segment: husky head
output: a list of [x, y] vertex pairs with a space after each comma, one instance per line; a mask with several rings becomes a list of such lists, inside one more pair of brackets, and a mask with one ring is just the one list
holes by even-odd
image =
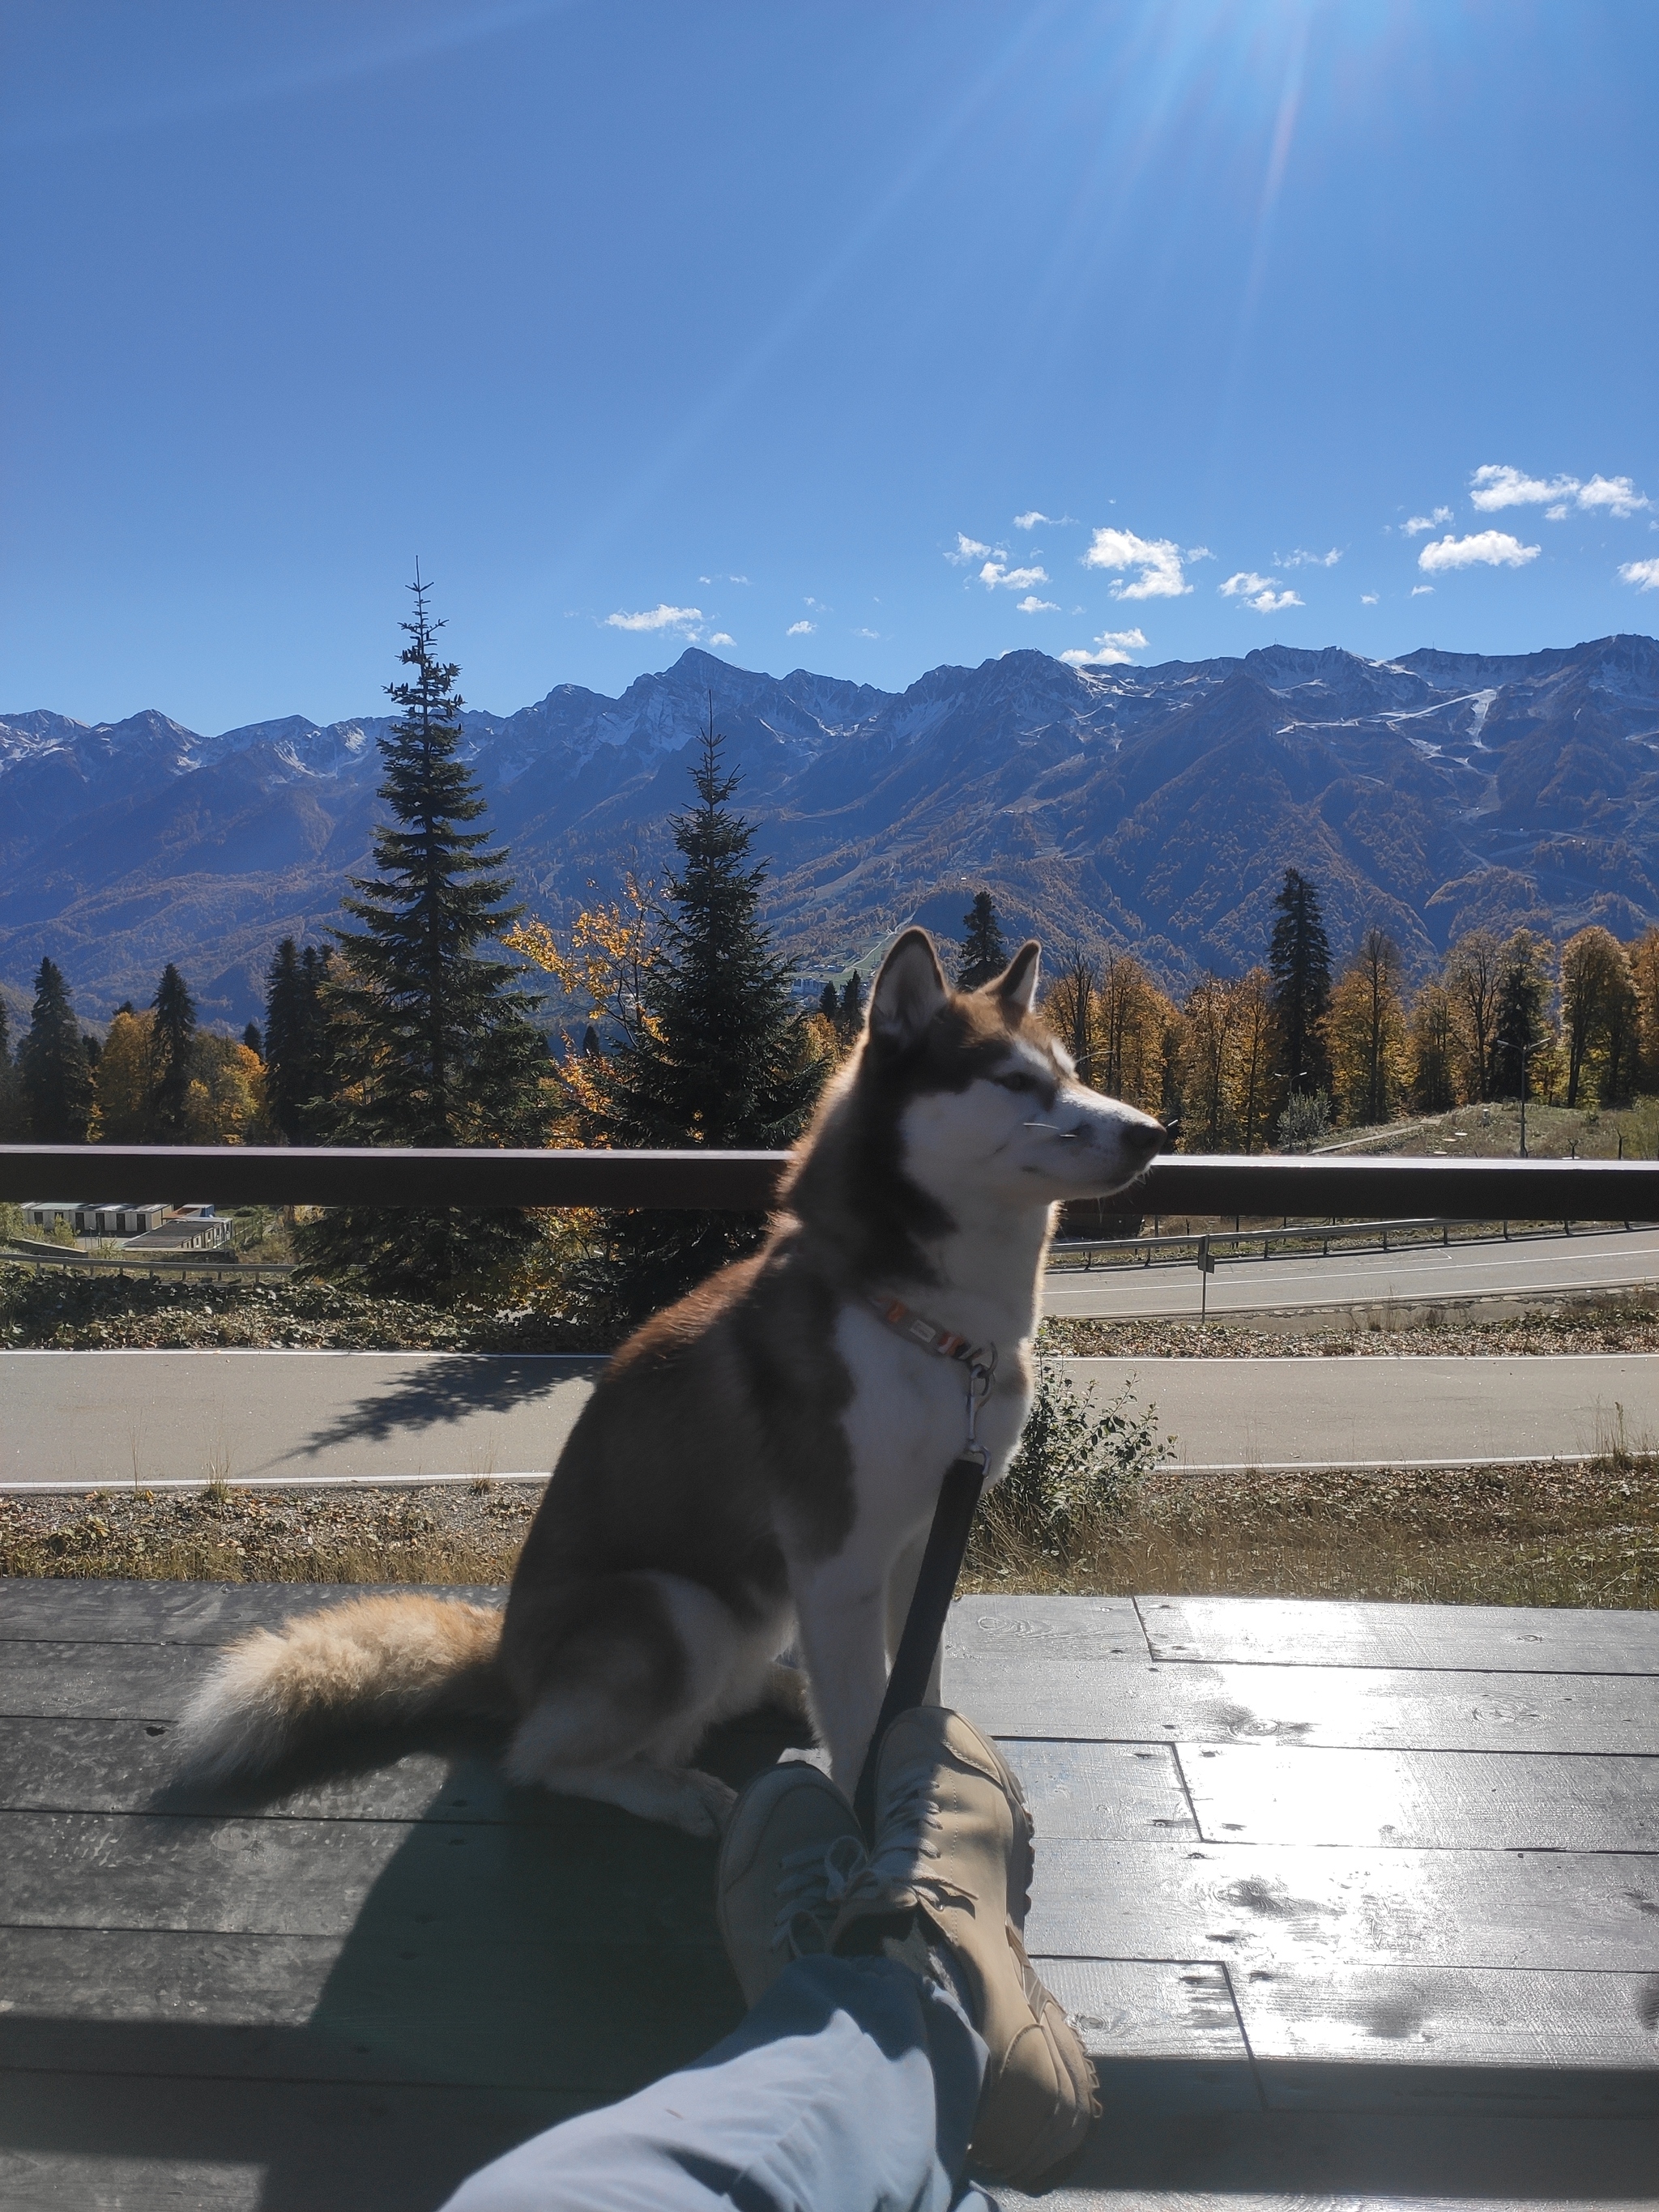
[[1058, 1199], [1107, 1194], [1133, 1180], [1158, 1150], [1165, 1133], [1158, 1121], [1081, 1083], [1070, 1056], [1033, 1011], [1041, 952], [1035, 940], [1022, 946], [1002, 974], [970, 993], [950, 988], [927, 933], [911, 928], [894, 944], [874, 983], [858, 1085], [870, 1080], [898, 1103], [897, 1127], [907, 1176], [948, 1204], [970, 1188], [1006, 1203], [1047, 1205]]
[[928, 1280], [925, 1244], [987, 1210], [1045, 1209], [1059, 1200], [1109, 1193], [1134, 1180], [1158, 1149], [1164, 1133], [1158, 1121], [1079, 1083], [1069, 1056], [1032, 1010], [1038, 977], [1039, 945], [1025, 944], [1001, 975], [969, 993], [948, 986], [927, 934], [911, 928], [892, 946], [872, 988], [865, 1039], [834, 1085], [801, 1152], [784, 1203], [847, 1250], [859, 1272]]

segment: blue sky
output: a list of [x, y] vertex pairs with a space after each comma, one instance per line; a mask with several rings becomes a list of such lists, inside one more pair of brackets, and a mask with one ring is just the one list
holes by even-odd
[[46, 705], [94, 720], [155, 705], [204, 730], [295, 711], [321, 720], [376, 708], [418, 552], [472, 702], [506, 712], [568, 680], [613, 692], [695, 640], [747, 667], [817, 669], [899, 689], [928, 667], [1026, 647], [1157, 662], [1285, 642], [1391, 654], [1420, 644], [1505, 652], [1659, 625], [1659, 12], [1650, 2], [1162, 0], [1156, 5], [829, 0], [286, 0], [277, 8], [1, 0], [0, 712]]

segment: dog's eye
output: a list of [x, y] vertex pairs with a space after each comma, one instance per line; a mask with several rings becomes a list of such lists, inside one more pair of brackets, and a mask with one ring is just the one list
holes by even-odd
[[993, 1079], [1001, 1087], [1016, 1093], [1028, 1093], [1035, 1091], [1038, 1087], [1036, 1079], [1028, 1073], [1011, 1073], [996, 1077]]

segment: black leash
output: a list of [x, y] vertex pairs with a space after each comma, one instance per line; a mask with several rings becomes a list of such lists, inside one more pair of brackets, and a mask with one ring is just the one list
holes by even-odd
[[983, 1449], [973, 1444], [945, 1469], [917, 1582], [877, 1721], [854, 1793], [854, 1809], [868, 1841], [873, 1844], [875, 1782], [878, 1755], [887, 1729], [900, 1713], [922, 1704], [961, 1568], [988, 1462]]

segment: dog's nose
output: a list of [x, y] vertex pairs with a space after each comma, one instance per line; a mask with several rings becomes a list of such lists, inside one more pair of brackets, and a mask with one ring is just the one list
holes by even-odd
[[1150, 1157], [1164, 1149], [1169, 1140], [1169, 1133], [1163, 1124], [1155, 1121], [1133, 1122], [1123, 1133], [1123, 1140], [1128, 1149], [1139, 1151]]

